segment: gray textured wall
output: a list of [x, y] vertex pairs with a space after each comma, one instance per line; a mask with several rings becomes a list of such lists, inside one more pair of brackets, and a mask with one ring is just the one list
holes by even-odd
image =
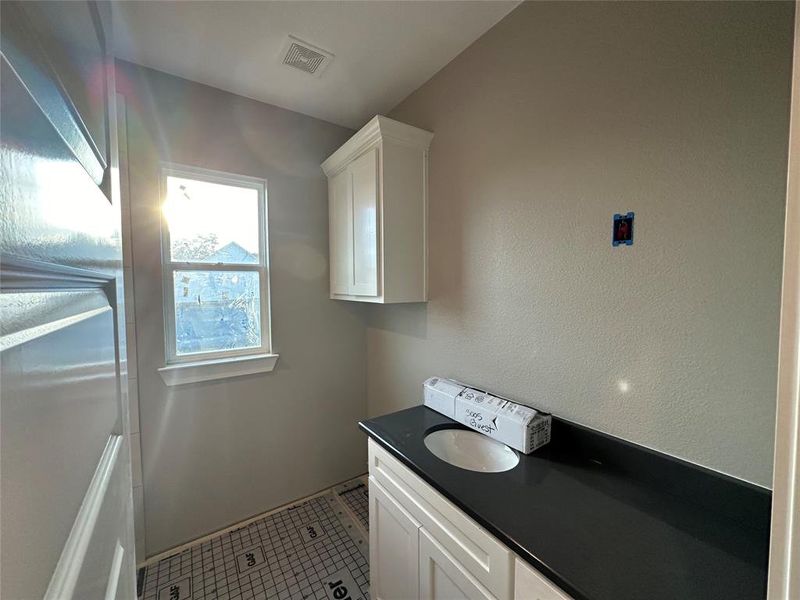
[[[792, 3], [622, 3], [530, 2], [519, 7], [396, 108], [390, 116], [435, 132], [430, 159], [430, 303], [370, 308], [367, 338], [369, 413], [379, 414], [420, 403], [422, 379], [434, 374], [459, 377], [586, 425], [766, 486], [771, 477], [782, 232], [785, 196], [792, 19]], [[636, 211], [635, 246], [612, 249], [610, 239], [612, 213]]]
[[[117, 88], [127, 97], [132, 231], [147, 555], [151, 555], [366, 471], [366, 450], [363, 435], [357, 431], [356, 421], [365, 416], [365, 328], [358, 306], [328, 300], [328, 245], [327, 184], [319, 163], [351, 135], [351, 130], [158, 72], [120, 63]], [[273, 343], [280, 356], [275, 372], [167, 388], [156, 370], [164, 364], [159, 224], [159, 164], [161, 160], [264, 178], [268, 180], [269, 226]]]

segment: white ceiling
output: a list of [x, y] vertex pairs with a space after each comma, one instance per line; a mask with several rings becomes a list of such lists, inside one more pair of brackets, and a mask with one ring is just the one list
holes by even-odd
[[[119, 58], [356, 129], [376, 114], [385, 114], [518, 5], [519, 0], [421, 1], [231, 1], [125, 1], [115, 2], [116, 53]], [[319, 79], [283, 65], [279, 54], [289, 33], [333, 53], [336, 57]]]

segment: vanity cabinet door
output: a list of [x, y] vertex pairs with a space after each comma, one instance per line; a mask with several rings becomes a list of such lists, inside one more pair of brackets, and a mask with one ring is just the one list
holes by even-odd
[[572, 599], [555, 587], [545, 578], [532, 568], [526, 563], [517, 558], [515, 568], [515, 583], [514, 600], [570, 600]]
[[371, 587], [370, 596], [375, 600], [415, 600], [419, 598], [419, 536], [420, 524], [399, 505], [371, 476], [369, 482], [370, 575]]
[[494, 600], [495, 598], [422, 527], [419, 531], [419, 600]]

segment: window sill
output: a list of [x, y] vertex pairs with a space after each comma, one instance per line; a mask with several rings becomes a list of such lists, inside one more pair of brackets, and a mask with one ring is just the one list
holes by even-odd
[[275, 368], [279, 355], [275, 354], [262, 354], [258, 355], [246, 356], [172, 364], [158, 369], [160, 375], [167, 386], [172, 386], [234, 377], [271, 371]]

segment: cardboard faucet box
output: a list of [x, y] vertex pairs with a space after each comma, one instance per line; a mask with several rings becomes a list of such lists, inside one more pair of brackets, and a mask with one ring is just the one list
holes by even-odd
[[423, 387], [424, 405], [450, 418], [454, 418], [455, 404], [455, 399], [466, 387], [454, 381], [448, 379], [436, 377], [432, 377], [424, 382]]
[[540, 413], [529, 407], [512, 402], [472, 388], [466, 388], [455, 398], [455, 412], [454, 419], [478, 431], [526, 454], [550, 442], [551, 416]]

